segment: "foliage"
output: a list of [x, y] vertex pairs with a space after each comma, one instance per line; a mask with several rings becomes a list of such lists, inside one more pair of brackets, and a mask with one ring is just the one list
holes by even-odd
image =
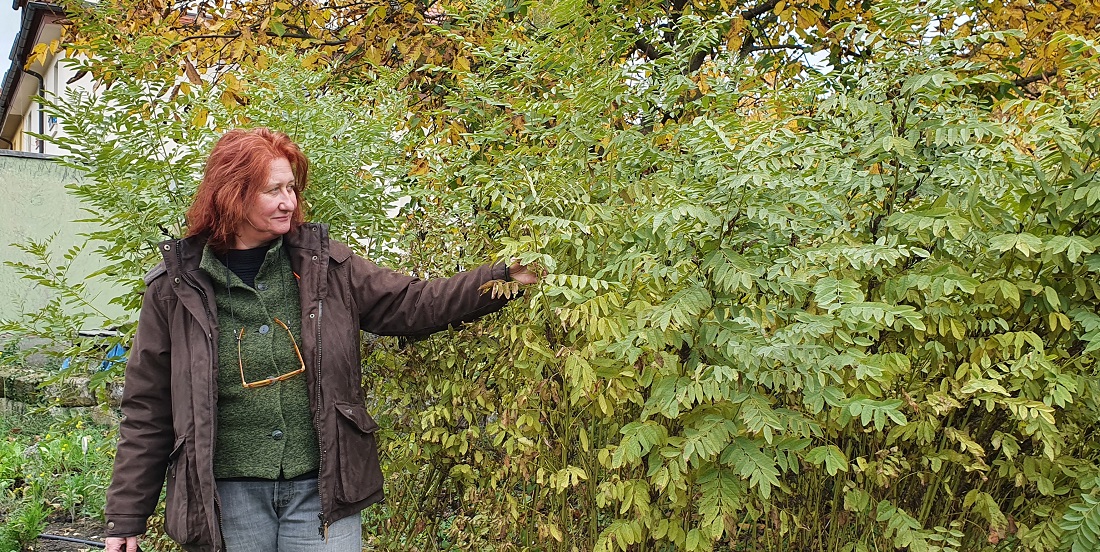
[[[185, 92], [205, 78], [221, 84], [221, 100], [244, 105], [250, 100], [234, 67], [267, 67], [275, 50], [296, 54], [307, 69], [335, 70], [341, 81], [354, 81], [378, 67], [416, 69], [397, 83], [399, 89], [420, 99], [408, 107], [418, 115], [440, 106], [442, 84], [454, 83], [451, 77], [477, 67], [484, 59], [476, 53], [481, 45], [495, 40], [502, 29], [537, 38], [583, 19], [587, 10], [616, 14], [634, 27], [621, 59], [637, 56], [652, 62], [669, 55], [669, 49], [681, 50], [689, 73], [695, 73], [707, 59], [730, 53], [765, 58], [778, 75], [796, 75], [808, 62], [807, 54], [827, 51], [834, 65], [866, 55], [843, 34], [832, 31], [834, 25], [864, 20], [873, 12], [869, 3], [840, 0], [816, 1], [799, 6], [775, 0], [755, 2], [622, 2], [602, 5], [567, 2], [413, 0], [401, 2], [371, 0], [360, 2], [290, 2], [282, 0], [212, 2], [205, 0], [179, 2], [122, 0], [96, 3], [63, 2], [75, 23], [66, 27], [64, 37], [36, 49], [33, 58], [44, 58], [63, 48], [83, 58], [81, 71], [104, 83], [137, 78], [178, 84]], [[683, 36], [679, 29], [694, 29], [701, 21], [706, 23], [705, 35]]]
[[[108, 375], [99, 371], [107, 357], [106, 352], [122, 341], [120, 335], [114, 335], [109, 331], [95, 337], [81, 335], [81, 331], [89, 327], [104, 328], [120, 328], [125, 322], [108, 315], [94, 305], [85, 280], [72, 274], [73, 263], [85, 248], [81, 244], [66, 250], [58, 260], [52, 244], [58, 233], [54, 234], [43, 240], [11, 245], [31, 258], [32, 262], [4, 261], [20, 277], [52, 291], [47, 304], [37, 310], [25, 312], [18, 318], [0, 321], [0, 334], [4, 340], [4, 351], [0, 356], [6, 366], [33, 366], [55, 368], [71, 366], [74, 371], [58, 371], [46, 379], [46, 384], [64, 383], [64, 379], [78, 368], [90, 377], [93, 390], [102, 393]], [[23, 337], [49, 336], [49, 344], [37, 347], [20, 346]], [[36, 351], [49, 357], [50, 363], [28, 363], [25, 358]]]
[[[280, 41], [208, 81], [180, 82], [174, 70], [189, 54], [168, 47], [158, 65], [172, 70], [113, 73], [98, 94], [52, 99], [49, 108], [72, 138], [55, 140], [89, 179], [73, 189], [105, 227], [95, 238], [125, 305], [133, 309], [157, 238], [183, 230], [180, 216], [213, 136], [231, 125], [271, 125], [301, 142], [317, 168], [307, 195], [314, 219], [327, 221], [360, 252], [400, 270], [435, 277], [487, 260], [515, 257], [546, 269], [546, 277], [501, 315], [415, 343], [374, 337], [364, 340], [370, 406], [382, 426], [389, 503], [366, 514], [377, 549], [527, 549], [550, 550], [1086, 550], [1099, 541], [1096, 452], [1098, 319], [1100, 106], [1094, 83], [1100, 67], [1095, 35], [1031, 33], [1019, 19], [978, 18], [982, 5], [898, 1], [859, 5], [700, 6], [670, 3], [588, 4], [584, 10], [539, 3], [486, 3], [448, 10], [450, 24], [413, 28], [468, 56], [465, 63], [390, 61], [366, 68], [338, 55], [299, 59]], [[87, 45], [104, 59], [133, 60], [129, 45], [107, 39]], [[1056, 82], [1019, 81], [1048, 60], [1058, 68]], [[1042, 52], [999, 47], [1022, 39], [1043, 42]], [[803, 49], [830, 53], [827, 67], [800, 57]]]
[[1001, 37], [987, 42], [971, 50], [972, 55], [1000, 63], [1005, 76], [1015, 75], [1014, 85], [1024, 86], [1040, 81], [1056, 81], [1072, 68], [1065, 56], [1067, 44], [1054, 38], [1061, 32], [1084, 36], [1094, 36], [1100, 23], [1100, 4], [1093, 0], [1074, 0], [1061, 5], [1049, 4], [1027, 0], [1015, 0], [1008, 2], [976, 2], [973, 20], [962, 22], [962, 33], [971, 32], [971, 27], [979, 32], [1001, 28], [1020, 29], [1020, 33]]
[[115, 435], [113, 429], [97, 426], [80, 417], [57, 418], [30, 413], [0, 417], [0, 433], [5, 437], [0, 443], [0, 512], [5, 522], [0, 531], [0, 550], [22, 550], [25, 545], [34, 541], [51, 517], [72, 521], [89, 517], [102, 519], [106, 487], [110, 477]]
[[[526, 548], [634, 549], [863, 549], [875, 546], [947, 551], [1008, 545], [1047, 551], [1092, 529], [1067, 510], [1065, 496], [1089, 496], [1096, 475], [1094, 373], [1089, 319], [1097, 297], [1090, 283], [1097, 235], [1088, 192], [1097, 167], [1096, 100], [1076, 78], [1034, 102], [1003, 93], [1013, 85], [990, 64], [955, 59], [954, 38], [930, 41], [851, 25], [846, 31], [877, 52], [874, 60], [808, 78], [798, 87], [775, 91], [746, 64], [716, 61], [710, 95], [670, 110], [683, 95], [660, 89], [678, 81], [662, 61], [609, 68], [599, 63], [616, 45], [599, 42], [615, 29], [578, 26], [551, 39], [529, 44], [506, 40], [481, 52], [483, 71], [466, 75], [452, 100], [452, 133], [436, 145], [441, 163], [421, 179], [450, 209], [420, 219], [441, 224], [427, 235], [444, 235], [453, 220], [468, 220], [505, 245], [503, 255], [544, 264], [551, 273], [512, 326], [503, 323], [506, 351], [494, 349], [492, 333], [476, 333], [470, 345], [455, 345], [449, 335], [428, 346], [428, 385], [402, 370], [425, 363], [416, 352], [369, 382], [386, 402], [375, 410], [414, 413], [390, 425], [417, 428], [390, 445], [410, 466], [441, 457], [413, 488], [435, 490], [449, 476], [454, 490], [433, 492], [437, 513], [459, 512], [453, 526], [463, 548], [486, 546], [508, 534]], [[1080, 74], [1095, 70], [1095, 53], [1084, 40], [1060, 34], [1061, 43], [1094, 56], [1079, 58]], [[898, 29], [926, 28], [923, 17], [896, 13]], [[393, 408], [390, 397], [412, 397], [409, 408]], [[630, 82], [652, 86], [640, 95]], [[1072, 512], [1091, 513], [1086, 501]]]
[[37, 537], [46, 525], [47, 510], [45, 506], [39, 503], [27, 502], [16, 514], [9, 517], [0, 528], [0, 550], [15, 552], [26, 550], [28, 545], [36, 541]]

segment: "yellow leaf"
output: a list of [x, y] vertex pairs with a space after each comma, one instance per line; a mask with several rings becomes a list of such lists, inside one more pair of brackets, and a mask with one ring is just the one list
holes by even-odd
[[34, 46], [32, 53], [28, 58], [26, 66], [28, 69], [37, 63], [44, 65], [48, 56], [48, 45], [44, 43], [41, 43]]
[[200, 128], [205, 127], [208, 117], [209, 113], [206, 109], [200, 108], [196, 108], [192, 117], [192, 125]]
[[414, 176], [419, 176], [423, 175], [428, 174], [430, 168], [428, 163], [426, 159], [422, 158], [418, 158], [414, 164], [413, 168], [409, 171], [409, 175]]
[[728, 38], [727, 43], [727, 49], [732, 52], [737, 52], [741, 47], [743, 43], [743, 39], [739, 33], [733, 33], [731, 32]]
[[700, 74], [696, 77], [698, 88], [700, 93], [704, 95], [709, 94], [712, 90], [708, 83], [705, 75]]
[[460, 55], [455, 57], [453, 64], [453, 69], [457, 72], [464, 73], [469, 72], [470, 68], [470, 61], [464, 56]]

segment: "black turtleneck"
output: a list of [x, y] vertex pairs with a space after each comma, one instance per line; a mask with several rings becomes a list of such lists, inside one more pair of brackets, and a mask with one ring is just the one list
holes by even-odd
[[250, 287], [254, 287], [255, 278], [262, 265], [271, 244], [249, 249], [229, 249], [225, 255], [218, 255], [219, 260], [224, 264], [246, 284]]

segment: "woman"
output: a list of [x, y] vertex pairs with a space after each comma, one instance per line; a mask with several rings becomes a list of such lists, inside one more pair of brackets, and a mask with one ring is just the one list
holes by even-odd
[[119, 443], [106, 505], [107, 551], [135, 550], [167, 479], [165, 531], [188, 550], [243, 552], [318, 550], [337, 552], [361, 550], [360, 510], [383, 498], [382, 481], [374, 435], [377, 426], [363, 407], [359, 330], [385, 335], [421, 336], [499, 310], [507, 301], [478, 292], [487, 281], [512, 279], [527, 285], [538, 279], [521, 264], [486, 266], [445, 279], [422, 281], [384, 269], [355, 255], [346, 245], [330, 240], [326, 225], [304, 223], [300, 196], [307, 183], [308, 160], [287, 135], [265, 129], [229, 131], [216, 143], [189, 213], [189, 236], [159, 244], [164, 260], [145, 277], [147, 287], [126, 372]]

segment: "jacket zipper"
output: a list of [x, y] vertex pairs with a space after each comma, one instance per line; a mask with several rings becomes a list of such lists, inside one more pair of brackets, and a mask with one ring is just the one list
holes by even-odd
[[[177, 267], [185, 281], [201, 295], [204, 310], [208, 320], [213, 326], [214, 320], [209, 307], [207, 295], [198, 284], [194, 282], [187, 272], [183, 271], [181, 247], [182, 240], [177, 240], [176, 247]], [[219, 497], [215, 487], [214, 494], [215, 511], [218, 519], [219, 542], [221, 539], [221, 533], [223, 525], [222, 511]], [[213, 357], [212, 334], [206, 331], [208, 350], [208, 355], [211, 359], [212, 366], [217, 370], [217, 362]], [[211, 450], [213, 450], [217, 443], [211, 442]], [[214, 543], [216, 550], [220, 550], [220, 545]], [[216, 404], [216, 390], [213, 398]]]
[[[315, 325], [316, 331], [316, 398], [317, 410], [314, 415], [314, 422], [320, 445], [321, 429], [321, 410], [322, 406], [321, 385], [321, 361], [322, 351], [321, 328], [322, 308], [323, 300], [318, 299], [317, 318]], [[324, 507], [325, 502], [323, 486], [320, 478], [323, 472], [325, 463], [326, 449], [321, 445], [318, 469], [318, 491], [321, 508], [318, 518], [320, 523], [318, 531], [320, 536], [327, 541], [327, 535], [328, 523], [325, 516]]]

